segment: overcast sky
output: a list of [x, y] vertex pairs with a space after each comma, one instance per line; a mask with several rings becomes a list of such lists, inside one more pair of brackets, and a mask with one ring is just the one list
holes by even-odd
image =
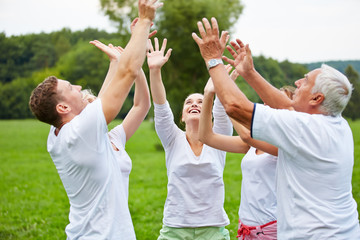
[[[232, 35], [232, 39], [237, 37], [249, 44], [254, 56], [262, 55], [281, 61], [286, 60], [302, 63], [318, 61], [339, 60], [360, 60], [360, 0], [241, 0], [245, 7], [243, 13], [239, 18], [236, 28], [236, 33]], [[116, 30], [108, 19], [100, 10], [100, 0], [0, 0], [0, 32], [4, 32], [7, 36], [24, 34], [56, 31], [66, 27], [75, 30], [82, 30], [88, 27], [93, 27], [111, 32]]]

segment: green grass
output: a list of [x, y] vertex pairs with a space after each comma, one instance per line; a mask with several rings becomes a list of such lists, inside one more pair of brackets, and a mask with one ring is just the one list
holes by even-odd
[[[61, 182], [54, 165], [46, 149], [46, 143], [49, 126], [34, 120], [10, 120], [0, 122], [0, 239], [66, 239], [64, 230], [68, 222], [69, 203]], [[162, 225], [162, 219], [163, 207], [167, 193], [166, 188], [167, 181], [164, 154], [158, 138], [151, 122], [146, 121], [129, 141], [126, 148], [133, 162], [133, 167], [130, 177], [130, 188], [129, 205], [137, 237], [142, 240], [151, 239], [157, 239], [159, 231]], [[241, 177], [240, 161], [243, 155], [235, 154], [228, 154], [224, 175], [226, 195], [225, 200], [225, 209], [232, 223], [226, 228], [230, 231], [231, 239], [235, 239], [238, 219], [238, 211], [240, 199]], [[349, 121], [350, 125], [353, 130], [355, 146], [355, 162], [353, 176], [353, 194], [359, 206], [360, 202], [360, 121], [353, 122]], [[112, 127], [120, 122], [116, 121], [109, 126]]]

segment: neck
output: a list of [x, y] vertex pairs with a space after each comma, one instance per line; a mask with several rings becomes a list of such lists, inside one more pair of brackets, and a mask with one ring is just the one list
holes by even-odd
[[187, 124], [186, 127], [186, 137], [188, 141], [191, 146], [202, 146], [203, 144], [199, 139], [199, 128], [198, 124]]
[[55, 135], [57, 136], [59, 133], [61, 129], [67, 122], [62, 122], [55, 130]]

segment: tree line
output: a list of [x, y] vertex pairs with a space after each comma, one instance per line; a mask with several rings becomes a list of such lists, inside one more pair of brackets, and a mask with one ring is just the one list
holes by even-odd
[[[0, 33], [0, 107], [0, 119], [20, 119], [33, 117], [28, 106], [28, 101], [32, 90], [47, 77], [53, 75], [59, 78], [68, 80], [73, 84], [78, 84], [85, 88], [90, 88], [95, 94], [99, 91], [108, 68], [108, 57], [88, 42], [97, 39], [107, 44], [110, 43], [124, 47], [130, 37], [130, 21], [137, 16], [135, 0], [100, 0], [103, 10], [114, 22], [118, 23], [118, 33], [109, 33], [91, 28], [74, 32], [66, 28], [56, 32], [7, 37], [4, 33]], [[239, 0], [179, 0], [177, 1], [169, 1], [160, 9], [153, 28], [158, 30], [157, 36], [161, 42], [163, 38], [168, 38], [168, 47], [173, 49], [169, 62], [164, 66], [162, 72], [164, 84], [167, 90], [167, 97], [173, 109], [175, 119], [180, 119], [183, 101], [188, 94], [202, 91], [209, 76], [197, 46], [191, 36], [191, 32], [198, 32], [196, 22], [205, 16], [209, 19], [213, 16], [217, 18], [220, 28], [229, 30], [231, 35], [233, 26], [241, 15], [243, 8]], [[272, 84], [279, 88], [285, 85], [294, 85], [294, 81], [304, 76], [314, 65], [293, 63], [286, 61], [280, 62], [274, 59], [261, 56], [254, 56], [254, 64], [259, 73]], [[360, 63], [357, 61], [340, 69], [333, 65], [339, 62], [328, 63], [346, 74], [354, 86], [354, 93], [348, 106], [343, 115], [355, 119], [360, 117], [359, 104], [359, 75], [353, 66]], [[241, 77], [236, 82], [251, 101], [262, 102], [254, 91]], [[133, 91], [132, 90], [118, 117], [123, 118], [131, 107]], [[148, 77], [148, 70], [145, 62], [143, 69]], [[153, 117], [153, 111], [149, 111], [149, 117]], [[229, 56], [227, 50], [225, 54]]]

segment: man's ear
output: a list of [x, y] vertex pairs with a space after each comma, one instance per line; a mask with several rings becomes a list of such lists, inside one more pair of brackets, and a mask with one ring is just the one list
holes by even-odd
[[313, 94], [313, 95], [310, 101], [310, 104], [314, 106], [319, 105], [325, 100], [323, 99], [325, 99], [323, 94], [321, 93], [317, 93]]
[[66, 114], [70, 112], [71, 111], [71, 107], [68, 105], [64, 103], [59, 103], [56, 105], [56, 109], [59, 114]]

